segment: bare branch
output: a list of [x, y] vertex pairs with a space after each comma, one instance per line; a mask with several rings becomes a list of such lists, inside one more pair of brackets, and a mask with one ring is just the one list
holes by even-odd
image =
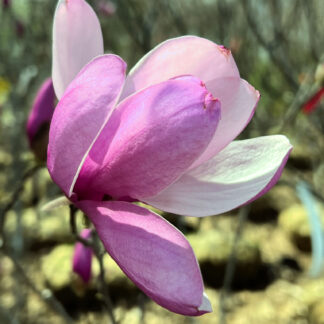
[[3, 253], [9, 258], [10, 258], [14, 265], [16, 271], [23, 280], [23, 281], [41, 300], [47, 304], [50, 308], [64, 319], [65, 323], [69, 324], [74, 323], [73, 319], [69, 316], [63, 307], [60, 303], [54, 296], [52, 292], [48, 289], [45, 289], [42, 291], [37, 288], [29, 277], [28, 277], [19, 261], [18, 261], [14, 255], [10, 254], [7, 250], [3, 249]]
[[289, 67], [289, 66], [284, 58], [276, 53], [271, 43], [263, 37], [257, 24], [252, 14], [252, 9], [249, 4], [248, 0], [241, 1], [248, 24], [251, 30], [260, 44], [267, 50], [271, 59], [274, 63], [280, 70], [283, 75], [289, 84], [294, 90], [298, 90], [298, 83], [294, 77], [294, 73]]
[[13, 193], [11, 198], [9, 201], [4, 207], [0, 214], [0, 235], [3, 241], [2, 243], [4, 244], [4, 230], [5, 218], [8, 211], [11, 210], [14, 205], [18, 199], [24, 187], [25, 182], [36, 173], [39, 169], [43, 167], [43, 166], [38, 164], [32, 167], [26, 171], [21, 180], [21, 181], [18, 186]]
[[75, 237], [77, 241], [78, 241], [86, 246], [91, 247], [97, 259], [99, 264], [100, 270], [98, 277], [98, 289], [101, 293], [103, 297], [105, 305], [111, 321], [113, 324], [117, 324], [114, 314], [113, 309], [113, 305], [110, 296], [108, 288], [104, 278], [105, 276], [105, 272], [104, 268], [103, 259], [104, 253], [101, 252], [100, 241], [97, 235], [94, 236], [94, 230], [92, 233], [92, 240], [87, 240], [81, 237], [78, 233], [76, 221], [76, 213], [78, 209], [74, 205], [70, 205], [70, 225], [71, 231]]
[[219, 324], [226, 324], [225, 307], [225, 300], [227, 296], [231, 289], [231, 286], [234, 276], [236, 264], [236, 257], [237, 247], [239, 243], [243, 230], [244, 223], [245, 223], [249, 213], [250, 208], [248, 204], [248, 206], [241, 207], [239, 211], [239, 216], [238, 223], [234, 237], [231, 253], [226, 266], [223, 286], [220, 294], [219, 301]]

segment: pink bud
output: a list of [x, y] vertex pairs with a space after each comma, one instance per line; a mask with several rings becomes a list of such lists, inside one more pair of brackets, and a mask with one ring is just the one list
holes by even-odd
[[116, 6], [113, 2], [109, 1], [100, 1], [98, 5], [98, 8], [101, 13], [106, 16], [111, 16], [115, 14], [116, 10]]
[[55, 103], [55, 95], [51, 78], [45, 80], [40, 88], [37, 93], [31, 110], [29, 114], [26, 129], [27, 134], [30, 146], [37, 158], [42, 161], [46, 161], [46, 156], [48, 140], [49, 125], [54, 111]]
[[[88, 283], [91, 277], [92, 252], [92, 248], [88, 247], [86, 247], [83, 243], [79, 242], [77, 242], [75, 246], [74, 254], [73, 259], [73, 271], [79, 275], [83, 280], [86, 283]], [[84, 239], [89, 240], [91, 236], [91, 229], [83, 229], [81, 232], [80, 236]]]
[[4, 9], [9, 8], [10, 4], [10, 0], [4, 0], [2, 1], [3, 5], [3, 8], [6, 8]]

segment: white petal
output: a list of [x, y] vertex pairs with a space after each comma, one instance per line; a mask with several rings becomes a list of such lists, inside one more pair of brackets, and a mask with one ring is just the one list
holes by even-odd
[[101, 29], [99, 21], [93, 9], [83, 0], [60, 0], [55, 11], [53, 29], [53, 51], [52, 74], [53, 83], [56, 95], [60, 99], [68, 85], [84, 66], [96, 56], [103, 54], [103, 41]]
[[279, 179], [292, 147], [287, 138], [281, 135], [275, 135], [240, 141], [234, 141], [216, 156], [183, 176], [173, 184], [157, 195], [153, 197], [143, 198], [141, 200], [159, 209], [177, 214], [199, 217], [218, 214], [231, 210], [255, 199], [259, 197], [269, 190]]
[[[230, 50], [229, 50], [206, 39], [194, 36], [183, 36], [164, 41], [149, 52], [132, 68], [126, 80], [121, 99], [122, 99], [139, 90], [160, 82], [182, 75], [192, 75], [197, 77], [207, 84], [208, 82], [217, 78], [234, 77], [239, 79], [239, 72]], [[215, 95], [212, 89], [208, 89]]]

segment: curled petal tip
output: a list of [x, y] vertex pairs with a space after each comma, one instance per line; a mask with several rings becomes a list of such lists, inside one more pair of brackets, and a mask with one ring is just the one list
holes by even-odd
[[219, 111], [221, 107], [221, 103], [216, 97], [215, 99], [211, 93], [208, 93], [205, 97], [204, 104], [204, 108], [211, 111]]
[[231, 50], [223, 45], [218, 45], [217, 44], [218, 48], [223, 55], [227, 58], [231, 55]]
[[208, 313], [212, 312], [212, 307], [209, 299], [206, 293], [204, 292], [203, 291], [203, 296], [201, 305], [198, 307], [198, 311], [204, 313]]
[[254, 95], [256, 99], [256, 100], [255, 109], [257, 105], [259, 100], [260, 100], [261, 95], [259, 91], [255, 89], [252, 85], [248, 84], [248, 86], [251, 91]]

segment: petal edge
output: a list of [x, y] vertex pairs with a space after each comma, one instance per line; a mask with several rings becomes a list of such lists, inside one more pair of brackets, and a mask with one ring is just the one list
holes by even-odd
[[182, 215], [201, 217], [223, 213], [250, 202], [256, 199], [270, 189], [278, 180], [291, 151], [292, 147], [287, 138], [281, 135], [274, 135], [233, 142], [212, 159], [208, 161], [184, 175], [179, 180], [156, 196], [142, 199], [144, 202], [162, 210]]
[[119, 56], [108, 54], [96, 58], [86, 65], [71, 83], [56, 107], [52, 120], [50, 128], [48, 151], [47, 166], [52, 178], [61, 188], [68, 197], [71, 197], [74, 185], [82, 164], [94, 141], [110, 115], [120, 94], [125, 78], [126, 63]]
[[[95, 226], [99, 236], [108, 252], [130, 279], [151, 298], [160, 305], [174, 312], [185, 315], [194, 316], [200, 315], [209, 311], [203, 302], [203, 284], [199, 267], [191, 246], [181, 232], [158, 215], [144, 208], [124, 202], [113, 201], [105, 202], [83, 201], [77, 204], [89, 217]], [[197, 309], [203, 304], [202, 310]]]

